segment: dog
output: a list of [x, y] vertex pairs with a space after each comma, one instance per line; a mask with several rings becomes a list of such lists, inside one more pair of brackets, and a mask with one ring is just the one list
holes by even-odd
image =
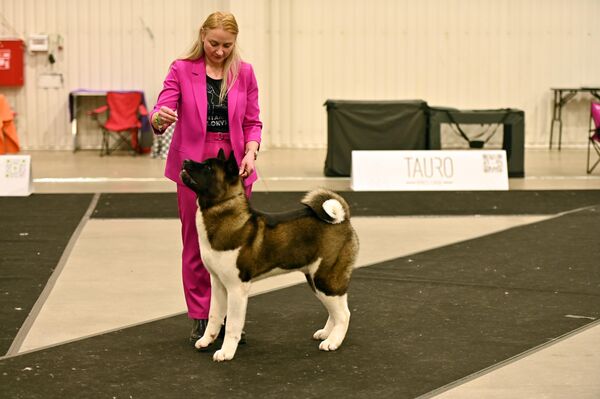
[[233, 360], [243, 328], [251, 282], [276, 274], [295, 271], [303, 272], [312, 290], [328, 311], [328, 318], [323, 328], [316, 331], [312, 338], [320, 341], [319, 350], [333, 351], [339, 348], [348, 330], [350, 313], [347, 302], [347, 292], [359, 245], [357, 234], [351, 224], [349, 206], [340, 195], [324, 189], [314, 190], [305, 195], [297, 209], [282, 213], [265, 213], [252, 208], [245, 194], [237, 163], [232, 152], [227, 157], [221, 149], [217, 156], [200, 163], [185, 159], [180, 175], [183, 183], [198, 195], [197, 227], [203, 263], [211, 275], [211, 302], [207, 327], [203, 335], [195, 344], [196, 349], [204, 350], [216, 340], [226, 316], [224, 341], [221, 348], [214, 353], [213, 361]]

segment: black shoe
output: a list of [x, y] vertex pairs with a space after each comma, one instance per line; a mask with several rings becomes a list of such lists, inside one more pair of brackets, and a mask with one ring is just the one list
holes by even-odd
[[192, 319], [192, 329], [190, 335], [189, 340], [192, 345], [194, 345], [198, 339], [199, 339], [203, 336], [206, 329], [208, 323], [208, 319]]
[[[226, 319], [225, 319], [223, 324], [219, 333], [219, 338], [224, 339], [225, 335]], [[246, 344], [246, 335], [245, 331], [242, 330], [240, 339], [238, 343], [239, 344]]]

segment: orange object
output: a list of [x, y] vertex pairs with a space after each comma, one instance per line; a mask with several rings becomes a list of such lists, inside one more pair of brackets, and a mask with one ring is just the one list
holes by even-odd
[[14, 121], [14, 114], [5, 96], [1, 94], [0, 95], [0, 154], [18, 153], [20, 149], [16, 127]]

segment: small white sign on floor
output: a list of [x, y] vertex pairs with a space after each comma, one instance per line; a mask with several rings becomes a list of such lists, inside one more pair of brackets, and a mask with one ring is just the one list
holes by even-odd
[[352, 188], [356, 191], [446, 191], [509, 190], [506, 154], [504, 150], [424, 150], [422, 151], [352, 151]]
[[0, 196], [29, 196], [33, 191], [31, 167], [31, 156], [27, 155], [0, 155]]

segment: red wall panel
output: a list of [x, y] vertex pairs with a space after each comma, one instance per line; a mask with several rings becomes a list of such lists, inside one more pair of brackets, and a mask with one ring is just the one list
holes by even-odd
[[0, 40], [0, 86], [22, 86], [24, 83], [24, 44], [22, 40], [15, 39], [13, 40]]

